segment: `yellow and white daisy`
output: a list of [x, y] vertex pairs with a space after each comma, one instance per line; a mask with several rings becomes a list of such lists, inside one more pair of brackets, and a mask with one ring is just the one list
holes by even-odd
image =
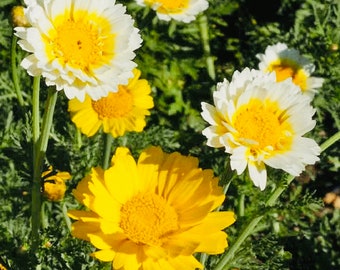
[[202, 117], [211, 125], [202, 131], [207, 140], [207, 145], [213, 147], [224, 147], [226, 152], [230, 154], [231, 168], [237, 171], [238, 175], [242, 174], [247, 166], [250, 177], [254, 184], [262, 190], [266, 187], [267, 178], [266, 165], [277, 169], [281, 169], [294, 176], [298, 176], [304, 169], [307, 164], [314, 164], [319, 158], [320, 148], [314, 140], [302, 136], [314, 128], [315, 122], [312, 118], [316, 110], [310, 105], [310, 99], [301, 93], [300, 89], [289, 79], [280, 82], [276, 81], [275, 73], [264, 73], [260, 71], [246, 68], [241, 72], [236, 71], [230, 83], [226, 80], [217, 84], [217, 91], [213, 93], [215, 106], [202, 102]]
[[119, 147], [112, 159], [110, 168], [105, 171], [98, 167], [93, 169], [84, 179], [80, 181], [73, 193], [77, 200], [88, 208], [88, 210], [69, 210], [69, 216], [77, 221], [72, 224], [72, 236], [91, 242], [98, 250], [91, 255], [102, 261], [112, 262], [112, 269], [134, 269], [145, 270], [149, 269], [186, 270], [202, 269], [202, 265], [192, 255], [197, 252], [204, 252], [210, 254], [222, 254], [228, 245], [227, 235], [223, 230], [235, 222], [234, 212], [228, 211], [212, 211], [223, 203], [225, 197], [212, 170], [203, 170], [197, 166], [199, 162], [197, 158], [182, 155], [176, 152], [169, 154], [165, 153], [158, 147], [150, 147], [142, 152], [137, 163], [132, 156], [127, 148]]
[[317, 77], [312, 77], [311, 75], [315, 70], [315, 66], [306, 58], [301, 55], [298, 50], [288, 48], [286, 44], [282, 43], [278, 43], [267, 47], [264, 54], [257, 54], [256, 57], [260, 60], [259, 67], [260, 70], [266, 72], [271, 72], [275, 71], [276, 75], [277, 81], [282, 81], [288, 78], [292, 78], [293, 82], [300, 87], [301, 91], [305, 94], [312, 98], [313, 98], [318, 88], [322, 86], [324, 79]]
[[93, 136], [101, 127], [105, 133], [111, 133], [113, 137], [121, 136], [128, 132], [134, 131], [137, 132], [141, 132], [146, 125], [145, 116], [150, 114], [149, 110], [154, 106], [153, 99], [150, 95], [151, 89], [148, 81], [144, 79], [140, 79], [141, 72], [137, 69], [133, 69], [134, 77], [130, 79], [127, 85], [118, 85], [118, 91], [114, 93], [110, 92], [107, 97], [103, 97], [97, 101], [91, 100], [89, 96], [86, 96], [84, 102], [81, 102], [77, 99], [73, 99], [69, 101], [68, 109], [71, 115], [71, 119], [80, 130], [84, 134], [89, 137]]
[[126, 8], [120, 4], [115, 4], [115, 0], [90, 0], [86, 1], [80, 0], [48, 0], [44, 1], [32, 0], [26, 0], [25, 15], [31, 27], [15, 27], [16, 35], [21, 39], [17, 42], [24, 50], [30, 53], [21, 64], [31, 76], [42, 75], [45, 79], [46, 85], [55, 86], [57, 90], [64, 90], [65, 95], [70, 99], [75, 97], [80, 100], [84, 100], [86, 92], [94, 101], [117, 89], [118, 84], [126, 84], [132, 75], [132, 71], [137, 65], [132, 61], [135, 56], [134, 50], [140, 47], [142, 41], [138, 29], [133, 26], [134, 21], [130, 15], [126, 14]]
[[202, 12], [208, 8], [209, 4], [207, 0], [136, 0], [137, 4], [144, 6], [148, 6], [155, 10], [158, 18], [162, 20], [169, 21], [172, 19], [186, 23], [193, 21], [200, 12]]

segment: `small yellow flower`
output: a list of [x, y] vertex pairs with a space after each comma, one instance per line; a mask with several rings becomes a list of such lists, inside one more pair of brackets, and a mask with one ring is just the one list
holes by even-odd
[[306, 165], [313, 164], [319, 160], [320, 148], [315, 141], [309, 138], [303, 137], [304, 134], [313, 129], [316, 123], [312, 118], [316, 110], [311, 106], [309, 97], [303, 95], [298, 87], [289, 80], [277, 82], [275, 72], [267, 73], [257, 70], [251, 70], [247, 68], [240, 72], [235, 72], [230, 83], [226, 80], [217, 84], [217, 89], [214, 93], [214, 106], [202, 101], [202, 116], [210, 125], [201, 132], [207, 139], [207, 145], [213, 147], [224, 147], [226, 152], [231, 154], [230, 159], [231, 168], [236, 170], [239, 176], [247, 167], [250, 177], [254, 184], [262, 190], [266, 187], [267, 177], [266, 165], [278, 169], [284, 170], [294, 176], [298, 176], [304, 170]]
[[137, 4], [144, 6], [148, 6], [155, 10], [157, 15], [159, 19], [163, 20], [168, 21], [172, 19], [186, 23], [191, 22], [189, 21], [195, 20], [196, 16], [201, 12], [202, 12], [208, 8], [209, 4], [207, 0], [136, 0]]
[[50, 166], [47, 171], [46, 171], [42, 173], [43, 185], [43, 194], [48, 200], [53, 201], [59, 201], [63, 199], [66, 190], [66, 186], [65, 181], [70, 179], [71, 175], [67, 172], [54, 171], [52, 166]]
[[125, 132], [135, 131], [140, 133], [146, 125], [145, 116], [151, 113], [147, 110], [152, 108], [154, 105], [152, 97], [150, 96], [151, 90], [147, 80], [143, 79], [139, 79], [141, 72], [137, 69], [133, 69], [134, 77], [130, 79], [127, 85], [119, 85], [117, 93], [109, 93], [109, 95], [96, 101], [91, 100], [87, 95], [84, 102], [74, 99], [70, 100], [68, 109], [71, 115], [71, 119], [80, 130], [88, 137], [93, 136], [102, 126], [105, 133], [111, 133], [113, 137], [123, 136]]
[[22, 6], [14, 6], [11, 11], [11, 14], [12, 22], [15, 27], [19, 26], [20, 27], [26, 27], [30, 26], [30, 25], [24, 13], [24, 7]]
[[114, 0], [89, 0], [85, 1], [73, 0], [52, 0], [48, 1], [32, 0], [25, 0], [26, 5], [25, 16], [32, 27], [15, 27], [15, 33], [20, 39], [18, 43], [22, 49], [30, 53], [20, 64], [32, 76], [43, 76], [47, 85], [56, 87], [57, 92], [63, 90], [68, 99], [76, 98], [82, 101], [87, 93], [94, 100], [104, 97], [111, 91], [116, 91], [119, 84], [126, 84], [132, 76], [132, 71], [137, 65], [132, 61], [135, 56], [134, 51], [140, 47], [142, 41], [138, 29], [134, 27], [134, 21], [130, 15], [126, 14], [126, 8], [121, 4], [116, 4]]
[[88, 208], [88, 211], [76, 210], [69, 211], [69, 216], [77, 221], [72, 224], [72, 236], [91, 242], [98, 250], [92, 254], [96, 258], [103, 261], [112, 262], [113, 269], [126, 269], [137, 270], [148, 269], [187, 270], [202, 269], [202, 265], [192, 255], [197, 252], [204, 252], [210, 254], [222, 254], [228, 245], [227, 235], [223, 230], [235, 222], [234, 213], [229, 211], [212, 211], [223, 203], [225, 197], [212, 170], [203, 170], [198, 167], [198, 158], [183, 156], [178, 153], [165, 154], [159, 147], [150, 147], [142, 152], [137, 163], [132, 156], [127, 148], [119, 147], [111, 161], [111, 168], [104, 170], [98, 167], [92, 169], [91, 173], [81, 180], [73, 193], [77, 200]]
[[286, 78], [291, 78], [294, 83], [299, 86], [302, 92], [311, 98], [313, 98], [317, 90], [316, 89], [321, 87], [323, 83], [324, 79], [323, 78], [313, 77], [310, 75], [315, 71], [315, 66], [306, 58], [301, 55], [296, 49], [292, 49], [288, 48], [286, 44], [282, 43], [278, 43], [267, 47], [264, 54], [257, 54], [256, 57], [260, 60], [259, 67], [260, 70], [266, 72], [275, 72], [277, 81], [279, 82], [288, 79]]

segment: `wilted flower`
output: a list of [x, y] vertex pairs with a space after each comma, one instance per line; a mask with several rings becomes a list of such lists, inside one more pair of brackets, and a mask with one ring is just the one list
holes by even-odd
[[32, 53], [22, 60], [21, 64], [31, 76], [42, 75], [45, 79], [46, 84], [56, 86], [56, 90], [64, 90], [66, 96], [70, 99], [75, 97], [83, 101], [86, 93], [95, 100], [107, 95], [109, 92], [116, 91], [119, 84], [126, 84], [132, 76], [132, 69], [137, 66], [132, 60], [135, 56], [133, 51], [140, 47], [142, 41], [137, 28], [133, 27], [134, 22], [130, 15], [125, 14], [126, 8], [112, 0], [91, 0], [87, 1], [75, 0], [48, 0], [44, 1], [32, 0], [26, 0], [27, 7], [24, 14], [32, 27], [15, 27], [16, 35], [21, 39], [17, 42], [23, 49]]
[[217, 89], [214, 93], [214, 106], [202, 101], [202, 117], [211, 125], [203, 130], [203, 135], [207, 137], [207, 145], [213, 147], [224, 147], [226, 152], [230, 154], [231, 168], [236, 170], [239, 175], [248, 167], [250, 177], [256, 186], [263, 190], [267, 181], [267, 174], [265, 165], [288, 172], [292, 175], [297, 176], [304, 170], [307, 164], [314, 164], [319, 158], [320, 149], [314, 140], [302, 136], [314, 128], [315, 122], [312, 118], [315, 112], [310, 103], [310, 99], [301, 93], [300, 89], [289, 80], [277, 82], [274, 72], [266, 73], [246, 68], [241, 72], [235, 72], [230, 83], [226, 80], [217, 84]]
[[178, 153], [165, 154], [159, 147], [151, 147], [143, 151], [136, 163], [127, 148], [119, 147], [112, 159], [111, 167], [105, 171], [98, 167], [92, 169], [91, 173], [84, 178], [73, 192], [77, 200], [86, 206], [90, 210], [86, 211], [73, 210], [68, 212], [70, 217], [77, 220], [72, 226], [72, 233], [75, 237], [89, 241], [99, 250], [92, 254], [95, 258], [105, 261], [112, 262], [113, 269], [188, 269], [186, 270], [201, 268], [202, 266], [195, 258], [192, 253], [201, 252], [212, 254], [222, 254], [227, 246], [227, 236], [223, 229], [231, 225], [235, 220], [234, 213], [229, 211], [213, 212], [225, 199], [222, 189], [218, 185], [218, 179], [213, 176], [212, 170], [203, 170], [198, 167], [198, 158], [183, 156]]

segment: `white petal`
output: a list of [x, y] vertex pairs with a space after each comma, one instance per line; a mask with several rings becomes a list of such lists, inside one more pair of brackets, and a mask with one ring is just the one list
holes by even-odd
[[267, 181], [267, 172], [265, 166], [261, 161], [261, 163], [253, 162], [249, 162], [248, 165], [248, 171], [251, 179], [256, 187], [259, 187], [261, 191], [265, 189]]
[[231, 166], [232, 170], [236, 170], [238, 175], [242, 174], [246, 168], [247, 166], [247, 158], [246, 156], [247, 148], [242, 146], [235, 149], [234, 150], [230, 158]]

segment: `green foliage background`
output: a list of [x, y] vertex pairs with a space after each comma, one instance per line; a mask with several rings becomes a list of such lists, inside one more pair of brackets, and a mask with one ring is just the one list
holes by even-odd
[[[217, 82], [231, 78], [234, 71], [248, 67], [257, 69], [258, 61], [254, 55], [263, 52], [268, 45], [283, 42], [299, 51], [317, 66], [314, 75], [325, 78], [324, 84], [313, 101], [316, 112], [317, 127], [308, 135], [320, 144], [340, 129], [340, 59], [339, 55], [340, 33], [340, 2], [336, 0], [285, 0], [281, 1], [223, 0], [210, 0], [210, 8], [195, 21], [189, 24], [159, 21], [152, 10], [138, 6], [132, 1], [117, 1], [127, 6], [127, 12], [134, 18], [143, 38], [143, 45], [137, 52], [136, 61], [143, 77], [151, 84], [155, 104], [143, 133], [130, 133], [114, 142], [114, 146], [123, 145], [128, 146], [136, 157], [148, 145], [158, 145], [168, 152], [178, 151], [183, 154], [197, 156], [203, 168], [212, 168], [220, 178], [222, 184], [230, 183], [224, 208], [236, 212], [237, 222], [227, 229], [231, 246], [246, 223], [256, 214], [264, 213], [265, 217], [256, 231], [242, 246], [226, 269], [294, 269], [330, 269], [340, 269], [340, 210], [323, 203], [322, 199], [326, 193], [340, 188], [339, 169], [339, 142], [321, 154], [319, 163], [309, 166], [303, 176], [298, 178], [288, 187], [275, 206], [269, 209], [264, 204], [270, 193], [277, 185], [283, 184], [285, 175], [280, 171], [269, 170], [270, 179], [266, 190], [262, 192], [255, 188], [246, 176], [234, 177], [229, 183], [228, 157], [222, 150], [207, 147], [201, 131], [206, 125], [200, 115], [202, 101], [212, 102], [212, 92]], [[46, 162], [59, 170], [72, 172], [64, 202], [58, 203], [44, 202], [42, 243], [37, 253], [31, 254], [29, 248], [30, 236], [30, 188], [32, 177], [31, 91], [32, 79], [19, 67], [20, 86], [23, 92], [25, 104], [22, 108], [16, 98], [10, 71], [12, 32], [10, 13], [12, 6], [23, 3], [13, 0], [1, 0], [0, 5], [0, 262], [10, 269], [110, 269], [110, 264], [97, 261], [88, 255], [95, 250], [90, 244], [71, 237], [68, 228], [70, 221], [63, 215], [69, 209], [80, 207], [70, 192], [92, 167], [100, 165], [104, 149], [102, 133], [90, 138], [80, 134], [70, 120], [67, 110], [67, 99], [61, 92], [58, 97]], [[201, 33], [206, 18], [209, 32], [210, 56], [204, 51]], [[218, 256], [209, 256], [205, 267], [212, 270]], [[213, 60], [215, 68], [214, 76], [207, 71], [207, 59]], [[17, 47], [17, 64], [26, 55]], [[42, 82], [41, 101], [46, 99], [46, 88]]]

